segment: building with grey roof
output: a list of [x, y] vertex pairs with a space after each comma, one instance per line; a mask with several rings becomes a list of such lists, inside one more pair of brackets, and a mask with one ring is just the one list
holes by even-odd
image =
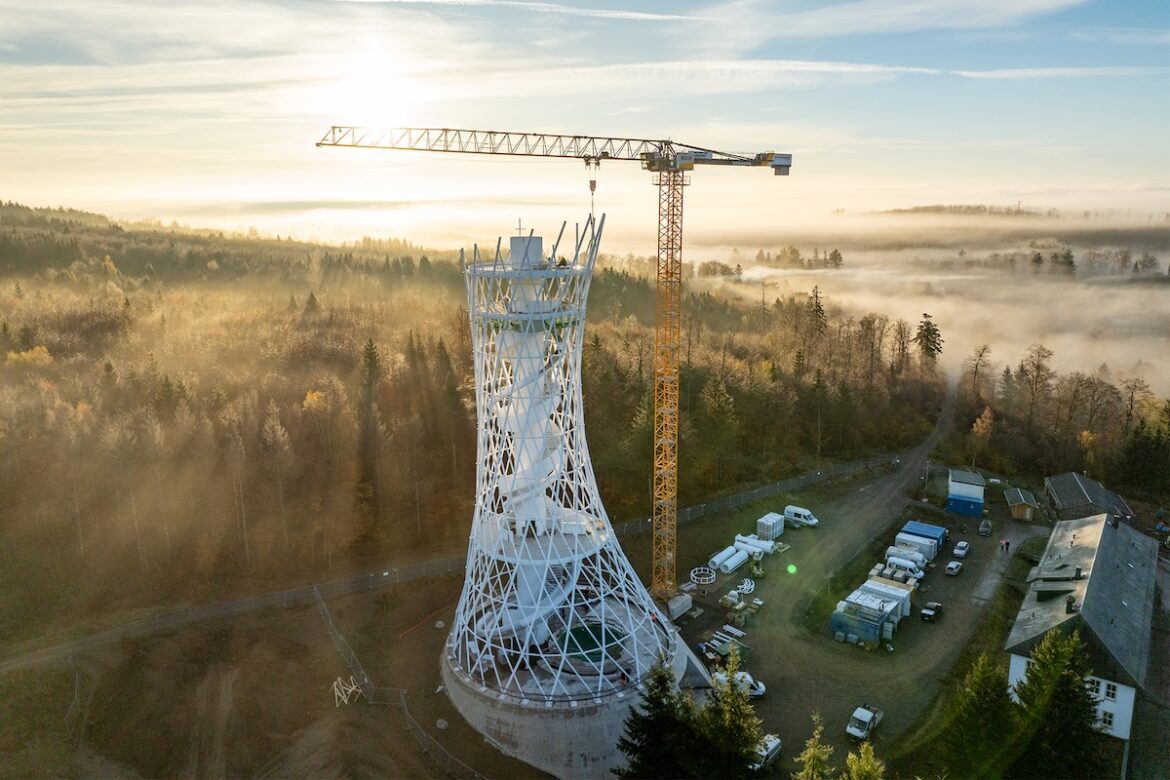
[[1129, 740], [1137, 690], [1146, 687], [1149, 673], [1158, 543], [1106, 513], [1100, 514], [1056, 523], [1039, 565], [1029, 574], [1029, 587], [1004, 649], [1010, 654], [1009, 683], [1013, 686], [1025, 676], [1030, 652], [1050, 630], [1078, 631], [1087, 648], [1092, 675], [1086, 680], [1098, 701], [1098, 715], [1102, 731], [1124, 740]]
[[1004, 496], [1012, 518], [1014, 519], [1028, 521], [1032, 520], [1034, 512], [1040, 507], [1038, 503], [1031, 492], [1022, 488], [1012, 487], [1004, 490]]
[[1131, 521], [1135, 514], [1126, 501], [1118, 494], [1105, 488], [1098, 482], [1076, 472], [1047, 477], [1045, 481], [1045, 493], [1052, 508], [1060, 520], [1066, 520], [1094, 515], [1104, 512], [1113, 514]]

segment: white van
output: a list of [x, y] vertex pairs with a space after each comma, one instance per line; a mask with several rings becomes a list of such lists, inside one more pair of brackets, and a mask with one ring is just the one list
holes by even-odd
[[785, 519], [788, 524], [795, 527], [804, 526], [816, 527], [819, 521], [811, 511], [802, 507], [791, 505], [785, 506], [784, 515]]
[[909, 576], [920, 579], [924, 577], [925, 573], [912, 561], [904, 558], [890, 557], [887, 561], [887, 565], [896, 572], [900, 571], [904, 572]]

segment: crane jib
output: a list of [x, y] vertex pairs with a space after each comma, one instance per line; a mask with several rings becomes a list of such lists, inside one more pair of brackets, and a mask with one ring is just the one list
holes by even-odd
[[395, 128], [377, 131], [354, 126], [333, 126], [316, 145], [416, 151], [571, 158], [593, 161], [612, 160], [641, 162], [649, 170], [688, 170], [697, 165], [748, 166], [771, 167], [778, 173], [788, 173], [792, 156], [767, 152], [750, 155], [717, 151], [667, 140], [441, 128]]

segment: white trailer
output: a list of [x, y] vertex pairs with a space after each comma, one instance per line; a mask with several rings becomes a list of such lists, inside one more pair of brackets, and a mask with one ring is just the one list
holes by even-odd
[[938, 549], [938, 544], [936, 540], [905, 532], [899, 532], [895, 538], [895, 545], [900, 546], [911, 547], [919, 551], [927, 561], [933, 561], [937, 555]]
[[912, 610], [911, 600], [914, 588], [905, 584], [879, 577], [871, 577], [857, 590], [879, 597], [896, 605], [890, 615], [898, 620], [911, 614]]

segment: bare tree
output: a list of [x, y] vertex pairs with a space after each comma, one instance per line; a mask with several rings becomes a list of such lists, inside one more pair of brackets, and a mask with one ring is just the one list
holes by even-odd
[[1122, 399], [1123, 421], [1123, 430], [1126, 434], [1130, 431], [1134, 418], [1140, 407], [1154, 397], [1147, 382], [1139, 377], [1131, 377], [1121, 381], [1120, 386]]
[[1033, 422], [1037, 405], [1049, 395], [1054, 375], [1049, 363], [1054, 353], [1046, 347], [1038, 343], [1034, 343], [1028, 349], [1017, 371], [1017, 384], [1022, 384], [1027, 396], [1028, 406], [1026, 420], [1026, 427], [1029, 434], [1033, 433]]
[[989, 359], [991, 349], [989, 345], [985, 343], [975, 347], [970, 355], [965, 362], [965, 366], [971, 375], [971, 386], [973, 395], [977, 398], [981, 396], [980, 392], [979, 379], [981, 370], [985, 368]]

